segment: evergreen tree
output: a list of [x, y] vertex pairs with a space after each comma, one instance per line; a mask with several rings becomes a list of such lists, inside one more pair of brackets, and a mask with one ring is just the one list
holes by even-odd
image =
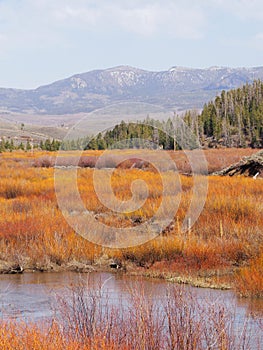
[[31, 146], [29, 141], [27, 141], [26, 146], [26, 150], [29, 151], [31, 150]]

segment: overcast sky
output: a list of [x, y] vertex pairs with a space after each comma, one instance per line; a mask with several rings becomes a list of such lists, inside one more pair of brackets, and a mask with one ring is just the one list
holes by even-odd
[[200, 67], [216, 66], [263, 66], [263, 0], [257, 0], [61, 0], [0, 0], [0, 87], [34, 88], [81, 72], [121, 65], [129, 65], [150, 70], [166, 70], [173, 66]]

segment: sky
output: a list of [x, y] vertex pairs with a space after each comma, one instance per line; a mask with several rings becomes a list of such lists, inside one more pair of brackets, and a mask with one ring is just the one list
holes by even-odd
[[257, 0], [96, 0], [0, 0], [0, 87], [25, 88], [35, 88], [79, 73], [122, 65], [127, 65], [154, 71], [167, 70], [173, 66], [200, 68], [215, 66], [246, 67], [263, 66], [263, 0]]

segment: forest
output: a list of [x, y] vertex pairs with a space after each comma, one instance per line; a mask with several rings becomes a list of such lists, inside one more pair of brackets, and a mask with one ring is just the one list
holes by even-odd
[[[204, 105], [202, 111], [190, 110], [181, 115], [175, 114], [165, 121], [153, 119], [148, 115], [143, 121], [133, 122], [125, 122], [123, 121], [112, 129], [92, 136], [87, 129], [87, 136], [83, 138], [62, 140], [64, 141], [47, 139], [34, 144], [34, 148], [47, 151], [68, 150], [93, 150], [116, 149], [142, 149], [140, 148], [172, 150], [203, 148], [229, 148], [233, 147], [242, 148], [263, 148], [263, 81], [257, 80], [250, 84], [246, 84], [242, 87], [228, 91], [224, 91], [212, 101]], [[12, 140], [0, 140], [0, 152], [18, 150], [31, 150], [32, 146], [29, 142], [17, 144]]]
[[[190, 111], [185, 112], [183, 116], [175, 115], [166, 121], [153, 120], [148, 116], [143, 122], [131, 123], [122, 122], [111, 130], [106, 131], [104, 134], [100, 133], [91, 139], [85, 147], [86, 149], [101, 150], [108, 148], [159, 148], [168, 150], [175, 149], [193, 149], [201, 146], [206, 148], [231, 147], [245, 148], [249, 147], [256, 148], [261, 148], [263, 144], [263, 84], [259, 79], [251, 84], [247, 84], [240, 88], [228, 91], [224, 91], [212, 101], [204, 105], [202, 112]], [[77, 148], [77, 142], [73, 145]]]

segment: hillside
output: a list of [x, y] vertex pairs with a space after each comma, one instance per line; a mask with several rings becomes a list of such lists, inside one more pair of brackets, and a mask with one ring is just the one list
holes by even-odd
[[251, 84], [247, 84], [240, 88], [231, 90], [227, 92], [223, 90], [214, 100], [205, 105], [200, 115], [195, 115], [191, 112], [188, 112], [185, 117], [186, 122], [190, 128], [198, 137], [201, 143], [213, 147], [221, 146], [228, 147], [245, 147], [249, 146], [255, 148], [263, 148], [263, 83], [259, 80], [255, 81]]
[[170, 110], [180, 110], [196, 108], [201, 108], [205, 102], [215, 97], [222, 89], [227, 90], [238, 87], [247, 82], [251, 82], [255, 79], [263, 79], [263, 67], [251, 68], [240, 68], [212, 67], [205, 69], [195, 69], [180, 67], [174, 67], [166, 71], [153, 72], [126, 66], [121, 66], [113, 68], [93, 71], [73, 76], [33, 90], [8, 89], [0, 88], [0, 115], [9, 115], [9, 113], [21, 113], [29, 115], [56, 115], [84, 113], [119, 102], [141, 102], [159, 105]]

